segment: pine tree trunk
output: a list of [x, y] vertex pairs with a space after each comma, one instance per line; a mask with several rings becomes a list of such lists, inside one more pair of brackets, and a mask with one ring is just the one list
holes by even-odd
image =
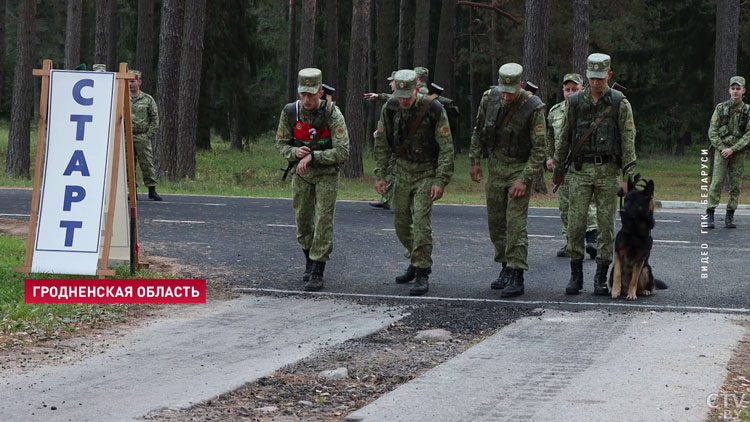
[[196, 132], [197, 126], [203, 52], [203, 42], [205, 22], [206, 0], [192, 0], [189, 7], [185, 11], [185, 18], [182, 41], [182, 47], [180, 67], [180, 82], [179, 91], [177, 153], [176, 160], [176, 179], [188, 178], [195, 179]]
[[394, 0], [383, 0], [378, 2], [377, 19], [377, 83], [376, 87], [377, 92], [391, 92], [387, 80], [393, 70], [393, 52], [395, 40], [395, 35], [393, 29], [395, 26], [395, 19]]
[[572, 72], [577, 73], [585, 78], [585, 74], [589, 43], [589, 38], [588, 31], [589, 21], [588, 0], [573, 0], [573, 37], [571, 61], [571, 68]]
[[[81, 45], [81, 31], [82, 9], [82, 0], [69, 0], [67, 5], [66, 28], [65, 53], [65, 60], [64, 67], [67, 69], [73, 69], [81, 63], [80, 57]], [[4, 20], [4, 16], [0, 20], [0, 25]]]
[[298, 71], [296, 61], [297, 56], [296, 51], [296, 0], [289, 0], [288, 21], [288, 49], [287, 76], [287, 101], [294, 101], [297, 97], [297, 77]]
[[326, 70], [322, 78], [330, 85], [337, 89], [341, 87], [339, 81], [339, 55], [338, 46], [339, 42], [338, 19], [338, 13], [337, 0], [326, 0], [326, 39], [328, 48], [326, 48]]
[[175, 180], [176, 174], [176, 150], [178, 131], [178, 108], [180, 59], [181, 41], [184, 13], [184, 0], [164, 0], [161, 13], [158, 74], [158, 98], [157, 103], [159, 108], [160, 126], [153, 147], [157, 174], [170, 180]]
[[430, 0], [416, 0], [415, 25], [414, 48], [414, 66], [420, 66], [429, 67], [429, 51], [430, 29]]
[[[473, 39], [474, 31], [474, 26], [470, 24], [469, 27], [469, 35], [468, 39], [469, 49], [469, 77], [470, 105], [471, 127], [475, 127], [479, 101], [477, 97], [476, 88], [477, 88], [476, 83], [475, 69], [472, 58], [474, 54], [475, 44]], [[473, 8], [469, 8], [469, 22], [473, 23], [475, 14]], [[497, 70], [492, 70], [493, 74]]]
[[728, 89], [729, 85], [729, 79], [736, 74], [737, 70], [738, 38], [739, 30], [740, 0], [717, 0], [716, 11], [716, 29], [714, 75], [713, 84], [714, 88], [713, 93], [713, 102], [716, 104], [726, 101], [729, 97]]
[[117, 11], [117, 0], [109, 0], [109, 11], [110, 19], [109, 17], [110, 28], [107, 43], [107, 60], [106, 62], [108, 71], [118, 71], [118, 45], [117, 47], [119, 36], [119, 17]]
[[201, 88], [199, 96], [199, 111], [197, 120], [197, 138], [196, 145], [198, 150], [211, 150], [211, 120], [210, 118], [212, 97], [210, 96], [211, 88], [208, 84], [207, 71], [208, 73], [208, 60], [203, 60], [201, 76]]
[[155, 79], [154, 68], [154, 0], [138, 0], [137, 40], [135, 69], [139, 70], [143, 75], [141, 90], [150, 94], [155, 94], [153, 88]]
[[111, 27], [110, 23], [111, 17], [111, 12], [110, 3], [115, 0], [98, 0], [96, 3], [96, 24], [95, 47], [94, 64], [106, 64], [107, 62], [108, 45]]
[[409, 68], [409, 41], [410, 37], [408, 20], [408, 15], [409, 9], [408, 4], [408, 0], [400, 0], [399, 15], [399, 36], [398, 59], [398, 70]]
[[366, 74], [367, 55], [363, 54], [369, 47], [368, 33], [370, 14], [370, 0], [354, 0], [352, 18], [350, 45], [349, 64], [347, 75], [346, 105], [345, 112], [350, 143], [350, 152], [348, 160], [344, 163], [343, 174], [347, 177], [363, 177], [362, 153], [365, 142], [365, 113], [362, 94], [367, 80], [361, 76]]
[[302, 17], [300, 29], [299, 68], [306, 68], [313, 67], [314, 63], [316, 14], [316, 0], [302, 0]]
[[[368, 28], [369, 32], [368, 41], [367, 83], [365, 89], [368, 92], [375, 92], [377, 85], [377, 72], [376, 65], [377, 61], [375, 49], [372, 48], [377, 37], [377, 12], [375, 2], [371, 0], [369, 16], [370, 16]], [[376, 118], [376, 104], [369, 100], [365, 106], [367, 117], [367, 124], [365, 132], [366, 138], [366, 146], [369, 150], [373, 150], [374, 144], [374, 138], [372, 134], [375, 130]]]
[[30, 122], [32, 115], [33, 86], [32, 71], [34, 66], [35, 44], [35, 34], [36, 0], [22, 0], [18, 6], [17, 29], [17, 46], [15, 72], [13, 88], [12, 106], [6, 165], [6, 175], [28, 178], [30, 170]]
[[[0, 64], [5, 63], [5, 45], [6, 23], [5, 21], [6, 17], [6, 9], [7, 5], [6, 0], [0, 0]], [[4, 91], [3, 87], [4, 87], [5, 74], [4, 67], [6, 66], [0, 65], [0, 106], [2, 106], [2, 103]]]
[[[548, 33], [549, 21], [549, 0], [526, 0], [525, 7], [526, 14], [524, 44], [524, 79], [535, 83], [539, 88], [536, 94], [542, 101], [547, 102], [546, 88], [547, 72]], [[533, 182], [533, 192], [548, 193], [544, 179], [544, 169], [540, 168]]]
[[456, 23], [457, 0], [443, 0], [442, 5], [436, 55], [434, 78], [434, 82], [444, 88], [443, 96], [453, 98], [454, 72], [454, 47], [456, 32]]

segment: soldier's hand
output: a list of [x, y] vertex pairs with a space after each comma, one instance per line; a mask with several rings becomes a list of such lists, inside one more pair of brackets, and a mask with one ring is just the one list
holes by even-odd
[[547, 171], [552, 172], [554, 171], [554, 160], [551, 158], [546, 161], [546, 167]]
[[307, 154], [304, 158], [303, 157], [300, 161], [297, 166], [296, 170], [297, 174], [302, 175], [306, 173], [308, 168], [308, 164], [310, 163], [312, 159], [312, 155]]
[[559, 175], [561, 176], [555, 175], [553, 177], [553, 182], [555, 186], [559, 186], [564, 184], [564, 175]]
[[296, 149], [295, 156], [300, 159], [301, 159], [309, 155], [311, 152], [310, 148], [306, 146], [303, 146]]
[[433, 185], [431, 188], [430, 196], [433, 201], [436, 201], [442, 198], [443, 194], [443, 188]]
[[471, 166], [470, 171], [471, 179], [475, 182], [479, 183], [482, 179], [482, 170], [481, 166], [477, 165], [475, 166]]
[[513, 184], [510, 189], [509, 192], [510, 197], [514, 199], [517, 198], [523, 197], [525, 195], [527, 187], [525, 183], [522, 182], [517, 180]]
[[385, 195], [386, 191], [386, 181], [384, 180], [380, 180], [375, 182], [375, 188], [376, 192], [382, 195]]
[[623, 193], [623, 197], [628, 191], [628, 185], [627, 181], [622, 181], [620, 185], [620, 191], [621, 189]]
[[728, 159], [732, 157], [734, 150], [733, 152], [732, 148], [726, 148], [721, 150], [721, 154], [724, 159]]
[[363, 96], [365, 100], [367, 100], [372, 101], [377, 99], [378, 98], [378, 94], [374, 93], [364, 93]]

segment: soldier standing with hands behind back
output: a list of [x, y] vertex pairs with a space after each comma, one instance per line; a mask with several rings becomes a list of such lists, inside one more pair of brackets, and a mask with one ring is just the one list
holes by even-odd
[[128, 80], [130, 98], [135, 160], [139, 163], [143, 176], [143, 180], [149, 191], [148, 197], [155, 201], [163, 201], [156, 191], [157, 181], [153, 163], [152, 140], [158, 129], [159, 123], [158, 109], [155, 101], [152, 96], [141, 91], [141, 72], [137, 70], [129, 70], [136, 75], [135, 79]]

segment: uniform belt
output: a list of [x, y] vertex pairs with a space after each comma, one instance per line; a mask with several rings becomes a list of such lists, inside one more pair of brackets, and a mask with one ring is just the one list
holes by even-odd
[[613, 155], [593, 155], [591, 156], [584, 156], [580, 157], [582, 163], [587, 163], [602, 164], [616, 161], [616, 157]]

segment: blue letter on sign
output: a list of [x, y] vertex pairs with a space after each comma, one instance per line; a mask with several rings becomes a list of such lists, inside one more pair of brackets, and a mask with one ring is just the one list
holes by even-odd
[[76, 102], [82, 105], [87, 106], [93, 105], [93, 98], [85, 98], [81, 96], [81, 91], [83, 87], [94, 87], [94, 83], [93, 79], [82, 79], [75, 84], [73, 88], [73, 96]]
[[85, 157], [82, 150], [75, 150], [63, 174], [63, 175], [67, 176], [71, 175], [75, 171], [80, 171], [82, 176], [90, 176]]
[[85, 123], [92, 122], [94, 116], [88, 115], [70, 115], [70, 122], [77, 122], [76, 139], [77, 141], [81, 141], [84, 139], [84, 135]]
[[82, 201], [85, 197], [86, 193], [84, 188], [80, 186], [70, 185], [66, 185], [65, 190], [63, 211], [71, 211], [71, 204], [74, 202], [78, 202]]
[[68, 247], [72, 246], [73, 241], [74, 231], [77, 228], [82, 228], [82, 221], [70, 221], [60, 220], [60, 227], [66, 229], [65, 242], [65, 246]]

